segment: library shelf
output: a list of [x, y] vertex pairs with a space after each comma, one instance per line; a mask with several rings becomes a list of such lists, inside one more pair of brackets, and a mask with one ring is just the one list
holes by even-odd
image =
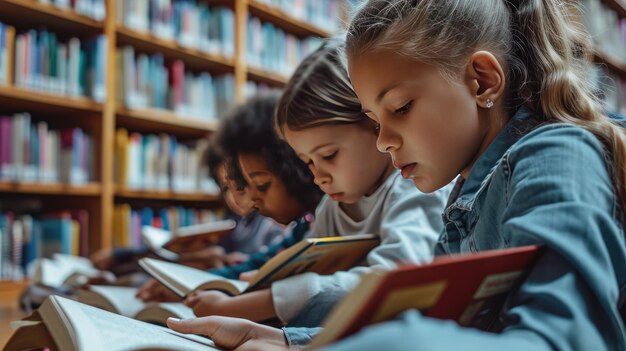
[[47, 183], [25, 182], [14, 182], [0, 181], [0, 193], [30, 194], [37, 195], [52, 195], [75, 196], [98, 196], [101, 192], [101, 183], [93, 182], [82, 185], [78, 185], [63, 183]]
[[189, 117], [182, 116], [171, 111], [160, 109], [152, 108], [130, 109], [119, 105], [116, 110], [116, 127], [126, 127], [143, 132], [159, 133], [159, 132], [175, 134], [176, 135], [194, 137], [204, 137], [217, 129], [217, 122], [206, 121], [199, 118]]
[[36, 111], [57, 112], [61, 113], [68, 112], [90, 112], [101, 113], [103, 109], [102, 104], [96, 102], [91, 99], [84, 97], [70, 97], [62, 95], [57, 95], [49, 93], [11, 86], [0, 86], [0, 104], [5, 107], [10, 106], [15, 109], [26, 109], [29, 111]]
[[267, 84], [273, 86], [281, 87], [285, 85], [289, 80], [288, 76], [283, 75], [259, 68], [255, 67], [247, 67], [247, 71], [248, 79], [254, 81]]
[[50, 4], [41, 3], [35, 0], [0, 0], [0, 21], [9, 22], [18, 17], [20, 26], [38, 28], [44, 23], [50, 29], [64, 34], [75, 35], [75, 33], [83, 33], [87, 34], [102, 33], [104, 29], [104, 23], [77, 13], [71, 9], [62, 9]]
[[273, 23], [276, 26], [281, 28], [287, 32], [300, 37], [312, 36], [325, 37], [330, 37], [330, 32], [315, 25], [292, 17], [281, 9], [274, 6], [268, 5], [255, 0], [249, 0], [248, 5], [249, 13], [253, 16], [258, 17], [260, 20]]
[[234, 59], [225, 57], [218, 54], [207, 53], [197, 49], [183, 47], [174, 41], [161, 39], [147, 32], [141, 32], [123, 27], [118, 25], [116, 31], [118, 46], [130, 45], [138, 51], [151, 54], [156, 53], [161, 53], [168, 61], [179, 60], [183, 61], [187, 69], [195, 71], [209, 71], [219, 73], [232, 73], [234, 70]]
[[115, 196], [120, 199], [141, 199], [158, 200], [173, 201], [196, 202], [216, 202], [220, 200], [219, 196], [215, 195], [196, 193], [180, 193], [164, 190], [165, 191], [153, 190], [130, 190], [118, 186], [116, 187]]
[[608, 54], [604, 52], [599, 49], [594, 49], [594, 59], [597, 63], [604, 64], [611, 71], [617, 75], [619, 75], [622, 79], [626, 79], [626, 62], [623, 60], [621, 60], [613, 55]]

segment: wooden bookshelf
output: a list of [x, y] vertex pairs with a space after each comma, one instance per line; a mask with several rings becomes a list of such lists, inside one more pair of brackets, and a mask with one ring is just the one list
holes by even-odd
[[[0, 0], [0, 21], [21, 27], [27, 27], [40, 28], [44, 23], [47, 28], [64, 34], [81, 33], [101, 33], [104, 27], [103, 23], [82, 15], [76, 13], [72, 10], [66, 9], [61, 9], [51, 4], [40, 3], [38, 0]], [[15, 19], [20, 19], [16, 23]]]
[[[225, 6], [233, 9], [235, 17], [235, 56], [231, 58], [217, 53], [208, 53], [197, 49], [183, 47], [173, 40], [165, 40], [148, 33], [127, 28], [117, 22], [116, 9], [117, 0], [106, 0], [106, 17], [104, 21], [97, 21], [68, 9], [60, 9], [50, 4], [41, 3], [37, 0], [0, 0], [0, 21], [21, 30], [45, 28], [64, 39], [74, 36], [84, 40], [104, 33], [107, 37], [107, 100], [101, 104], [87, 98], [76, 98], [18, 88], [12, 82], [0, 87], [0, 115], [27, 112], [31, 113], [34, 120], [43, 120], [56, 128], [81, 127], [94, 136], [96, 167], [94, 177], [97, 181], [82, 185], [11, 182], [0, 182], [0, 200], [20, 201], [27, 198], [41, 201], [45, 209], [63, 206], [88, 209], [89, 214], [90, 250], [112, 246], [113, 209], [115, 205], [124, 202], [149, 206], [170, 206], [178, 203], [198, 208], [214, 208], [221, 203], [218, 196], [195, 193], [178, 193], [170, 191], [137, 191], [117, 187], [114, 180], [114, 167], [115, 129], [126, 128], [131, 132], [173, 134], [180, 140], [191, 140], [205, 137], [216, 130], [218, 124], [203, 118], [182, 116], [171, 111], [152, 108], [129, 109], [116, 102], [116, 53], [119, 48], [130, 44], [137, 53], [161, 53], [167, 61], [182, 60], [186, 69], [196, 72], [208, 71], [213, 75], [234, 73], [236, 103], [245, 101], [245, 86], [248, 79], [274, 86], [284, 86], [289, 77], [247, 66], [246, 58], [247, 22], [250, 15], [255, 16], [298, 37], [316, 36], [327, 37], [330, 33], [314, 25], [292, 18], [280, 9], [251, 0], [209, 0], [209, 6]], [[13, 56], [11, 52], [9, 66], [13, 67]]]
[[4, 182], [0, 181], [0, 193], [28, 194], [37, 195], [56, 195], [79, 196], [91, 196], [95, 197], [100, 195], [101, 187], [99, 183], [93, 182], [82, 185], [76, 185], [61, 183], [40, 183], [18, 182]]
[[285, 85], [289, 81], [289, 77], [276, 73], [265, 70], [259, 68], [251, 67], [247, 68], [248, 79], [259, 82], [268, 84], [268, 85], [281, 87]]
[[126, 126], [140, 131], [153, 133], [164, 132], [171, 133], [188, 137], [200, 137], [205, 136], [217, 129], [217, 122], [206, 121], [199, 117], [184, 117], [170, 111], [151, 108], [139, 109], [130, 109], [123, 107], [116, 108], [116, 125], [120, 127]]
[[605, 65], [611, 71], [615, 74], [621, 77], [621, 79], [626, 80], [626, 58], [620, 59], [612, 55], [605, 53], [598, 49], [596, 49], [594, 53], [594, 60], [598, 63]]
[[263, 21], [270, 22], [288, 32], [301, 37], [312, 36], [329, 37], [331, 33], [317, 26], [292, 17], [281, 9], [260, 2], [255, 0], [248, 0], [249, 12], [251, 15], [257, 17]]
[[179, 59], [185, 62], [186, 68], [197, 71], [204, 70], [210, 70], [221, 73], [230, 72], [234, 71], [234, 60], [215, 54], [206, 53], [197, 49], [188, 48], [184, 48], [174, 41], [170, 41], [159, 38], [149, 33], [144, 33], [125, 28], [120, 26], [116, 28], [118, 46], [129, 45], [142, 52], [151, 53], [162, 53], [166, 59], [171, 60]]
[[50, 112], [58, 112], [62, 113], [73, 112], [89, 112], [102, 113], [102, 105], [90, 99], [82, 97], [70, 97], [35, 91], [27, 89], [10, 86], [0, 86], [0, 104], [3, 106], [9, 106], [22, 109], [31, 110], [44, 110]]
[[626, 18], [626, 3], [622, 0], [600, 0], [604, 3], [610, 8], [617, 13], [620, 18]]
[[186, 193], [178, 193], [170, 191], [148, 190], [131, 190], [120, 188], [118, 187], [115, 193], [115, 196], [122, 199], [147, 199], [158, 200], [173, 201], [196, 202], [214, 202], [219, 201], [219, 196], [206, 194]]
[[0, 281], [0, 348], [3, 349], [13, 332], [13, 330], [9, 327], [9, 323], [15, 320], [18, 320], [26, 316], [26, 313], [20, 310], [18, 302], [18, 299], [23, 290], [27, 287], [29, 281]]

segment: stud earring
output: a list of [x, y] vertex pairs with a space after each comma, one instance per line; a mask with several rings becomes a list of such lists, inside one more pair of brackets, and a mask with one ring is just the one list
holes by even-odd
[[491, 99], [487, 99], [486, 103], [486, 107], [487, 109], [491, 109], [494, 105], [494, 103]]

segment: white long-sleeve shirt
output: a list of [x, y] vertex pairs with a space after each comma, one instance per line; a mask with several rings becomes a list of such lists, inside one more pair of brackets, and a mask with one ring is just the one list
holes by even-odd
[[[366, 259], [367, 266], [359, 266], [347, 271], [324, 276], [313, 273], [307, 273], [295, 276], [273, 283], [271, 289], [276, 315], [284, 322], [289, 324], [314, 298], [315, 306], [313, 314], [325, 314], [337, 301], [358, 284], [360, 276], [374, 269], [394, 269], [399, 262], [426, 263], [432, 260], [434, 246], [444, 225], [441, 216], [452, 186], [449, 186], [430, 194], [421, 193], [411, 181], [402, 178], [399, 171], [394, 171], [372, 195], [361, 198], [355, 205], [362, 218], [353, 219], [341, 208], [339, 203], [331, 200], [328, 196], [324, 197], [317, 208], [314, 225], [309, 237], [345, 236], [368, 233], [380, 236], [380, 245], [370, 251]], [[312, 326], [325, 316], [307, 316], [308, 321], [305, 326]]]

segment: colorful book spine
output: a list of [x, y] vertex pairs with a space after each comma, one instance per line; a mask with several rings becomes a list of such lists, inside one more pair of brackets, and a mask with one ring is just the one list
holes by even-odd
[[106, 36], [101, 35], [91, 40], [83, 42], [76, 38], [72, 38], [66, 42], [59, 42], [56, 34], [43, 30], [39, 31], [30, 30], [17, 35], [15, 41], [15, 62], [14, 73], [16, 86], [59, 95], [78, 97], [82, 96], [91, 98], [98, 102], [103, 102], [106, 98], [106, 68], [107, 40]]
[[84, 16], [89, 17], [97, 21], [103, 21], [106, 16], [106, 0], [39, 0], [40, 3], [51, 4], [61, 9], [66, 10], [72, 10], [79, 14]]
[[302, 21], [310, 23], [323, 29], [331, 32], [335, 32], [341, 28], [342, 20], [341, 14], [342, 12], [342, 4], [343, 0], [297, 0], [293, 1], [277, 0], [253, 0], [279, 9], [287, 15]]
[[10, 65], [10, 52], [11, 48], [14, 44], [15, 28], [7, 25], [0, 22], [0, 85], [5, 85], [10, 83], [11, 66]]
[[115, 143], [115, 180], [119, 187], [137, 190], [188, 192], [214, 194], [220, 193], [216, 183], [210, 178], [208, 167], [203, 158], [209, 146], [205, 138], [192, 143], [184, 143], [177, 141], [176, 137], [164, 134], [156, 135], [150, 134], [130, 133], [125, 129], [117, 129]]
[[49, 130], [46, 122], [32, 123], [30, 113], [20, 113], [12, 116], [0, 116], [0, 180], [9, 181], [34, 182], [64, 182], [72, 184], [83, 184], [93, 179], [94, 171], [94, 147], [92, 137], [78, 128], [62, 130]]
[[118, 102], [130, 108], [152, 108], [167, 109], [175, 112], [182, 117], [199, 119], [209, 121], [217, 120], [233, 104], [235, 91], [234, 76], [229, 74], [214, 77], [209, 72], [194, 73], [186, 69], [184, 62], [177, 60], [166, 66], [163, 56], [159, 54], [150, 55], [136, 54], [133, 47], [128, 46], [118, 49], [116, 58], [119, 64], [116, 76], [117, 96]]
[[114, 209], [114, 230], [113, 247], [144, 247], [141, 237], [141, 227], [145, 225], [153, 226], [167, 230], [171, 230], [175, 228], [214, 221], [223, 219], [223, 213], [204, 209], [186, 208], [181, 206], [158, 208], [134, 208], [127, 204], [117, 204]]
[[255, 17], [250, 17], [248, 21], [247, 37], [247, 60], [250, 66], [266, 70], [287, 76], [291, 75], [301, 60], [320, 46], [323, 41], [317, 37], [300, 38], [288, 33], [269, 22], [263, 22], [259, 19]]

